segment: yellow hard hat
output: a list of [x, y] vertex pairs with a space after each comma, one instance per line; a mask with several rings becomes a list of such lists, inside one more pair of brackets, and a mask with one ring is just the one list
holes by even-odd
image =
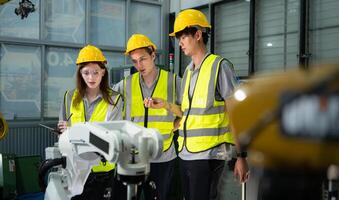
[[102, 52], [100, 49], [92, 45], [88, 45], [84, 47], [79, 51], [78, 58], [77, 57], [76, 63], [77, 65], [82, 63], [89, 62], [102, 62], [106, 63], [107, 61]]
[[133, 34], [129, 39], [127, 43], [127, 47], [125, 53], [125, 55], [129, 55], [130, 52], [136, 49], [142, 48], [145, 47], [152, 47], [154, 51], [157, 49], [156, 45], [146, 36], [142, 34]]
[[194, 26], [198, 26], [206, 28], [211, 28], [211, 26], [208, 21], [206, 17], [201, 11], [193, 9], [187, 9], [182, 11], [181, 11], [176, 18], [174, 24], [174, 31], [168, 35], [171, 36], [175, 36], [175, 34], [183, 30], [187, 27]]

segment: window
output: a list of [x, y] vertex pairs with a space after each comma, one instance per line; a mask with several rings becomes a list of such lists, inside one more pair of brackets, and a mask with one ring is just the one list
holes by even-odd
[[238, 76], [248, 76], [248, 57], [247, 53], [249, 48], [249, 17], [250, 3], [245, 1], [236, 1], [228, 3], [220, 4], [215, 6], [215, 10], [214, 39], [215, 53], [220, 55], [230, 60], [234, 64], [234, 68]]
[[107, 52], [103, 52], [106, 58], [108, 63], [107, 64], [107, 68], [109, 69], [114, 68], [118, 68], [122, 66], [123, 64], [124, 66], [125, 55], [122, 53], [115, 53], [109, 52], [105, 51]]
[[[44, 105], [45, 117], [55, 117], [59, 115], [60, 105], [63, 100], [64, 93], [68, 90], [74, 89], [77, 86], [75, 85], [76, 79], [76, 73], [77, 67], [75, 63], [76, 59], [78, 55], [79, 49], [74, 49], [58, 48], [50, 47], [52, 48], [47, 48], [46, 59], [47, 66], [46, 70], [45, 83], [45, 92]], [[118, 53], [103, 52], [108, 62], [107, 66], [108, 72], [113, 68], [120, 67], [124, 62], [124, 56]]]
[[256, 71], [268, 71], [284, 69], [291, 66], [293, 67], [298, 64], [297, 54], [298, 50], [298, 45], [299, 37], [298, 39], [299, 19], [299, 0], [278, 0], [274, 1], [268, 0], [257, 1], [256, 10], [256, 30], [255, 59]]
[[135, 33], [140, 33], [145, 35], [149, 37], [156, 45], [158, 49], [162, 48], [160, 37], [161, 39], [161, 29], [162, 31], [161, 21], [162, 17], [161, 16], [161, 6], [159, 5], [146, 4], [137, 2], [132, 2], [131, 5], [129, 13], [129, 35], [131, 35]]
[[[120, 53], [104, 52], [104, 54], [107, 60], [107, 69], [109, 73], [109, 80], [111, 85], [118, 82], [124, 78], [124, 74], [123, 72], [124, 70], [122, 68], [124, 64], [125, 58], [124, 54]], [[115, 74], [112, 73], [118, 70], [119, 71], [118, 76], [115, 72]], [[121, 70], [119, 70], [120, 68]], [[121, 71], [121, 73], [119, 72]]]
[[13, 12], [22, 0], [11, 0], [0, 6], [0, 109], [9, 121], [17, 119], [22, 120], [55, 120], [58, 116], [65, 91], [75, 88], [77, 66], [75, 62], [81, 47], [91, 44], [95, 45], [103, 51], [108, 62], [107, 66], [111, 85], [115, 81], [120, 81], [124, 76], [129, 74], [130, 69], [122, 69], [119, 76], [113, 76], [113, 69], [119, 69], [128, 62], [124, 52], [128, 36], [135, 33], [141, 33], [147, 35], [158, 47], [156, 63], [163, 64], [165, 60], [165, 54], [162, 37], [168, 37], [164, 33], [165, 15], [162, 10], [169, 10], [167, 1], [159, 0], [154, 1], [148, 0], [139, 1], [127, 0], [29, 0], [35, 5], [35, 11], [29, 14], [27, 18], [22, 19]]
[[64, 42], [77, 43], [85, 43], [85, 0], [47, 0], [45, 2], [46, 6], [45, 10], [45, 14], [44, 33], [43, 38], [52, 41]]
[[310, 26], [309, 31], [310, 43], [311, 63], [334, 62], [339, 60], [338, 55], [339, 57], [339, 15], [338, 11], [339, 7], [339, 1], [333, 0], [327, 0], [319, 1], [312, 0], [310, 3]]
[[107, 0], [97, 0], [95, 1], [91, 1], [91, 13], [90, 30], [91, 42], [98, 45], [107, 45], [111, 46], [124, 47], [125, 39], [125, 1], [121, 0], [113, 0], [115, 1]]
[[45, 77], [44, 104], [44, 117], [54, 117], [58, 116], [60, 108], [60, 104], [63, 99], [64, 93], [68, 90], [75, 88], [76, 74], [77, 67], [75, 63], [78, 53], [79, 49], [73, 49], [57, 48], [51, 47], [47, 48], [46, 55], [46, 62]]
[[13, 45], [1, 44], [0, 57], [0, 90], [1, 94], [0, 105], [0, 109], [9, 119], [26, 118], [35, 118], [40, 117], [41, 109], [40, 111], [41, 97], [41, 51], [39, 47], [31, 47], [19, 45]]
[[16, 15], [14, 11], [18, 6], [19, 4], [19, 0], [14, 0], [0, 6], [0, 36], [13, 37], [24, 38], [35, 39], [39, 39], [39, 21], [40, 15], [39, 0], [31, 0], [31, 1], [35, 6], [35, 12], [29, 14], [27, 18], [21, 19], [21, 17]]

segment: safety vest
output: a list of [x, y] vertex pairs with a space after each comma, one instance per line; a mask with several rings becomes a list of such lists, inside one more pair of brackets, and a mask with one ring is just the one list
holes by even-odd
[[[175, 117], [172, 113], [168, 112], [165, 108], [159, 109], [145, 108], [144, 103], [144, 98], [140, 84], [140, 73], [136, 73], [124, 79], [124, 115], [126, 120], [129, 120], [147, 128], [157, 128], [162, 135], [164, 140], [163, 147], [163, 151], [168, 150], [171, 145], [173, 138], [173, 124]], [[169, 73], [166, 71], [159, 69], [159, 77], [157, 81], [151, 97], [156, 97], [161, 98], [167, 100], [167, 102], [174, 103], [176, 94], [175, 91], [176, 86], [175, 83], [176, 78], [174, 74]]]
[[[72, 112], [72, 115], [70, 119], [70, 123], [71, 125], [87, 121], [92, 122], [102, 122], [107, 121], [107, 117], [109, 116], [111, 110], [113, 110], [113, 106], [117, 103], [120, 97], [120, 94], [111, 96], [113, 100], [114, 98], [114, 105], [112, 105], [108, 103], [103, 99], [101, 99], [94, 109], [90, 119], [86, 119], [85, 108], [83, 101], [80, 101], [78, 105], [77, 106], [73, 105], [73, 103], [76, 97], [79, 93], [77, 89], [69, 91], [66, 91], [64, 98], [64, 102], [66, 114], [66, 117], [70, 116]], [[100, 164], [92, 167], [92, 171], [95, 172], [107, 172], [115, 168], [115, 164], [114, 163], [104, 162], [106, 163], [100, 162]]]
[[224, 58], [211, 54], [206, 57], [201, 66], [200, 70], [193, 93], [192, 98], [189, 97], [189, 90], [191, 78], [191, 70], [187, 68], [184, 74], [181, 87], [182, 102], [181, 107], [183, 113], [183, 117], [180, 124], [178, 142], [179, 143], [178, 150], [182, 151], [184, 144], [188, 151], [193, 153], [205, 151], [224, 143], [235, 143], [229, 129], [229, 120], [228, 115], [225, 111], [225, 101], [215, 101], [215, 95], [218, 73], [221, 62]]

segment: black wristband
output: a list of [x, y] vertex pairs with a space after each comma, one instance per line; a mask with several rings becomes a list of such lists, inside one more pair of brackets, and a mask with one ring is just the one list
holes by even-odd
[[243, 152], [237, 153], [237, 157], [244, 158], [248, 157], [247, 156], [247, 152], [245, 151], [241, 151]]

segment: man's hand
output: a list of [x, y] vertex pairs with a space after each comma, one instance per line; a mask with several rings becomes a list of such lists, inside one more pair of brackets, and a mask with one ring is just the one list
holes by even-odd
[[183, 114], [181, 110], [181, 107], [177, 105], [170, 103], [169, 103], [165, 100], [160, 98], [154, 97], [150, 98], [146, 98], [144, 99], [144, 103], [145, 107], [149, 108], [158, 109], [164, 108], [168, 111], [181, 118]]
[[168, 103], [164, 100], [160, 98], [146, 98], [145, 97], [144, 102], [145, 107], [149, 108], [158, 109], [162, 108], [166, 108], [166, 106]]
[[234, 171], [234, 175], [238, 181], [242, 183], [247, 181], [249, 177], [249, 171], [247, 162], [245, 158], [238, 157], [236, 162], [235, 165]]

